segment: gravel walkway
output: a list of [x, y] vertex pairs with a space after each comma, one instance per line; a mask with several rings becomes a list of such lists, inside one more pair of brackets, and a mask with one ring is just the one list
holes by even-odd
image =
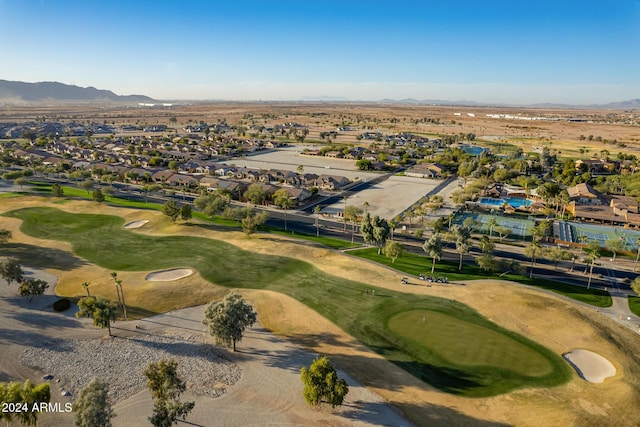
[[235, 384], [241, 378], [241, 372], [237, 365], [221, 357], [210, 344], [202, 344], [202, 335], [192, 334], [165, 336], [143, 334], [133, 337], [113, 337], [109, 339], [91, 340], [53, 340], [44, 342], [37, 347], [27, 348], [23, 353], [21, 363], [26, 366], [39, 369], [67, 383], [67, 390], [74, 396], [95, 377], [102, 379], [110, 384], [110, 393], [115, 403], [123, 400], [146, 388], [146, 379], [142, 373], [148, 364], [164, 359], [175, 359], [178, 363], [178, 374], [185, 381], [190, 393], [212, 397], [218, 397], [226, 393], [227, 387]]

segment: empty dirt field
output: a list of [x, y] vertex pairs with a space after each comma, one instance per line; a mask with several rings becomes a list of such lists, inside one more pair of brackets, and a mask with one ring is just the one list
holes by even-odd
[[[242, 103], [219, 102], [181, 105], [163, 108], [144, 108], [116, 105], [71, 105], [29, 106], [5, 105], [0, 108], [0, 121], [18, 121], [35, 120], [45, 116], [48, 120], [92, 122], [105, 122], [116, 125], [131, 124], [163, 124], [177, 128], [198, 122], [240, 124], [244, 126], [280, 124], [294, 122], [309, 128], [308, 144], [321, 141], [320, 133], [348, 127], [332, 140], [337, 143], [368, 144], [374, 141], [357, 141], [357, 135], [366, 131], [387, 133], [414, 132], [430, 136], [475, 133], [477, 140], [521, 146], [527, 152], [547, 146], [561, 155], [579, 156], [579, 147], [587, 151], [587, 158], [605, 148], [614, 154], [618, 151], [637, 152], [640, 148], [640, 114], [635, 110], [595, 110], [576, 108], [551, 108], [467, 106], [442, 106], [372, 103], [367, 104], [357, 103], [286, 102]], [[603, 140], [614, 140], [626, 144], [625, 148], [597, 141], [598, 137]], [[581, 134], [585, 137], [592, 136], [593, 140], [580, 139]]]
[[[339, 369], [393, 406], [408, 420], [418, 425], [441, 426], [459, 425], [516, 426], [561, 425], [634, 425], [640, 417], [640, 344], [635, 334], [595, 311], [553, 295], [507, 282], [478, 281], [439, 287], [403, 287], [399, 282], [400, 273], [303, 242], [267, 235], [246, 238], [242, 233], [172, 224], [159, 213], [101, 206], [100, 213], [122, 217], [123, 224], [147, 219], [145, 226], [127, 232], [152, 236], [179, 235], [213, 238], [255, 253], [275, 253], [306, 261], [323, 272], [389, 290], [442, 297], [467, 304], [495, 323], [535, 341], [559, 355], [578, 349], [597, 352], [613, 364], [617, 374], [601, 383], [587, 382], [574, 372], [568, 384], [549, 388], [526, 388], [487, 398], [467, 398], [442, 392], [410, 375], [395, 364], [386, 360], [298, 301], [276, 292], [260, 290], [241, 290], [242, 294], [255, 305], [262, 325], [276, 334], [283, 347], [269, 350], [287, 353], [299, 346], [330, 357]], [[314, 425], [380, 425], [376, 411], [393, 416], [394, 411], [384, 412], [379, 402], [355, 393], [350, 405], [336, 412], [306, 408], [301, 399], [290, 408], [280, 402], [254, 400], [268, 395], [256, 394], [238, 383], [210, 408], [218, 408], [228, 420], [251, 423], [250, 412], [259, 406], [263, 422], [273, 415], [275, 422]], [[70, 244], [59, 241], [35, 238], [20, 232], [20, 220], [2, 216], [0, 225], [12, 232], [14, 237], [8, 246], [13, 252], [18, 244], [40, 249], [29, 265], [58, 277], [57, 293], [65, 295], [83, 296], [82, 281], [91, 281], [91, 292], [115, 299], [108, 270], [74, 256]], [[178, 287], [207, 299], [221, 298], [226, 289], [207, 283], [198, 273], [172, 282], [146, 282], [143, 277], [153, 271], [119, 271], [118, 276], [128, 287], [128, 300], [132, 302], [156, 295], [169, 295]], [[31, 371], [16, 363], [22, 350], [35, 337], [27, 311], [2, 330], [2, 376], [4, 380], [26, 378], [39, 379], [43, 373]], [[2, 199], [0, 213], [26, 207], [51, 206], [73, 213], [94, 213], [96, 204], [72, 201], [61, 204], [35, 197]], [[49, 319], [48, 328], [37, 332], [64, 337], [102, 339], [104, 332], [93, 329], [86, 320], [56, 325], [56, 319]], [[149, 400], [143, 393], [116, 406], [122, 426], [140, 419], [139, 411], [148, 408]], [[247, 349], [259, 352], [257, 331], [247, 334]], [[117, 322], [116, 327], [135, 333], [135, 324], [144, 320]], [[208, 426], [202, 404], [193, 422]], [[43, 416], [44, 425], [60, 424], [60, 417], [47, 421]], [[166, 305], [166, 311], [177, 308], [175, 298]], [[284, 369], [296, 371], [300, 366], [285, 365]], [[19, 306], [29, 311], [29, 305], [23, 300]], [[272, 399], [280, 392], [273, 389]]]

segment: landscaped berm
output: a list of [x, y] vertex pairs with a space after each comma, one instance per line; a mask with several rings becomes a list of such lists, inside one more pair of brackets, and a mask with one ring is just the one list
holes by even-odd
[[[587, 307], [578, 306], [549, 294], [506, 282], [480, 281], [437, 287], [401, 287], [397, 272], [297, 241], [257, 235], [249, 238], [239, 233], [217, 230], [212, 226], [172, 224], [157, 212], [144, 212], [155, 224], [150, 232], [143, 227], [133, 232], [123, 227], [128, 218], [140, 217], [140, 212], [103, 206], [100, 216], [92, 213], [94, 204], [77, 202], [49, 206], [41, 199], [8, 199], [2, 210], [15, 238], [7, 250], [27, 263], [30, 244], [50, 248], [52, 255], [40, 259], [38, 267], [56, 268], [61, 279], [56, 292], [69, 296], [82, 296], [81, 281], [94, 279], [94, 292], [110, 297], [109, 271], [116, 271], [127, 286], [127, 300], [135, 317], [208, 302], [228, 288], [240, 289], [255, 304], [263, 324], [277, 333], [329, 356], [335, 365], [391, 402], [416, 424], [441, 425], [535, 425], [631, 425], [640, 418], [640, 345], [635, 335]], [[561, 356], [575, 348], [596, 350], [616, 367], [618, 373], [598, 384], [584, 381]], [[186, 267], [197, 273], [175, 283], [138, 280], [150, 272]]]

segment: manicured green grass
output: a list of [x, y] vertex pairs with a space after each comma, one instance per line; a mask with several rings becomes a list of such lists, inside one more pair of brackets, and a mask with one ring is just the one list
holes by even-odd
[[552, 367], [548, 360], [528, 345], [521, 343], [505, 334], [478, 324], [468, 322], [437, 311], [417, 310], [402, 312], [389, 320], [389, 329], [397, 334], [410, 340], [441, 359], [445, 362], [458, 364], [469, 367], [477, 367], [488, 366], [512, 371], [522, 375], [542, 376], [552, 372]]
[[0, 199], [20, 197], [27, 194], [28, 193], [22, 192], [11, 192], [7, 193], [1, 193], [0, 195]]
[[629, 296], [628, 299], [629, 309], [630, 307], [631, 312], [635, 314], [636, 316], [640, 316], [640, 297], [634, 296]]
[[[451, 281], [471, 280], [491, 278], [509, 280], [545, 289], [587, 304], [599, 307], [609, 307], [613, 304], [611, 297], [607, 292], [596, 289], [588, 289], [584, 287], [543, 279], [535, 278], [531, 279], [525, 276], [513, 274], [509, 274], [502, 276], [498, 273], [488, 273], [475, 266], [463, 264], [463, 269], [459, 272], [457, 263], [437, 262], [434, 276], [445, 276]], [[376, 247], [349, 251], [350, 255], [356, 256], [386, 265], [411, 275], [416, 276], [421, 273], [430, 274], [432, 262], [428, 257], [411, 253], [405, 253], [393, 263], [383, 255], [378, 255]]]
[[279, 228], [271, 227], [264, 227], [264, 230], [270, 233], [314, 242], [336, 250], [341, 250], [361, 246], [348, 241], [329, 237], [312, 235], [301, 233], [296, 233], [294, 234], [289, 231], [287, 232]]
[[[326, 274], [309, 264], [295, 259], [248, 252], [221, 241], [196, 237], [180, 236], [154, 237], [131, 232], [122, 228], [124, 220], [114, 216], [67, 213], [53, 208], [28, 208], [9, 212], [4, 215], [23, 219], [22, 231], [35, 237], [69, 242], [75, 254], [110, 270], [145, 271], [177, 267], [191, 267], [198, 270], [204, 278], [212, 283], [226, 287], [268, 289], [286, 294], [302, 302], [338, 325], [361, 342], [423, 380], [447, 392], [468, 396], [490, 396], [525, 387], [555, 386], [568, 381], [571, 375], [569, 368], [559, 356], [526, 338], [504, 329], [486, 319], [469, 307], [454, 301], [433, 297], [399, 293], [383, 289], [376, 289], [376, 296], [364, 294], [366, 289], [373, 289], [369, 285]], [[493, 350], [507, 354], [520, 351], [522, 345], [527, 347], [550, 366], [550, 372], [542, 374], [537, 366], [525, 375], [518, 371], [498, 366], [472, 366], [461, 363], [456, 359], [447, 360], [423, 346], [417, 345], [412, 339], [394, 332], [388, 326], [389, 320], [403, 312], [422, 310], [437, 312], [470, 325], [477, 325], [504, 337]], [[130, 301], [150, 312], [155, 312], [154, 307], [145, 307], [146, 301]], [[453, 342], [457, 337], [446, 336], [447, 342]], [[430, 348], [437, 348], [440, 344], [434, 341]]]
[[[291, 237], [312, 241], [326, 246], [333, 249], [339, 250], [358, 246], [347, 241], [321, 236], [317, 236], [306, 234], [294, 234], [286, 232], [279, 228], [262, 226], [260, 230], [267, 231], [271, 233]], [[159, 203], [134, 201], [111, 196], [105, 196], [105, 203], [113, 206], [162, 211], [163, 205]], [[199, 220], [217, 225], [227, 227], [242, 228], [238, 221], [226, 219], [220, 216], [209, 217], [201, 212], [193, 211], [193, 217]], [[65, 197], [74, 197], [88, 200], [92, 200], [92, 195], [85, 190], [67, 186], [63, 186], [64, 193]], [[33, 184], [38, 187], [36, 191], [47, 192], [51, 193], [51, 185], [46, 183], [34, 182]]]

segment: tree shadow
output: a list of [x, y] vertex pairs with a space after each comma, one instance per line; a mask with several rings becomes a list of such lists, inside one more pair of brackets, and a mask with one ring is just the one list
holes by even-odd
[[480, 390], [486, 387], [486, 384], [482, 384], [473, 374], [461, 370], [412, 361], [397, 361], [391, 360], [392, 363], [419, 379], [435, 387], [444, 392], [456, 395], [465, 394], [474, 390]]
[[[419, 422], [413, 421], [417, 425], [427, 425], [431, 427], [469, 426], [480, 427], [507, 427], [511, 425], [499, 422], [478, 419], [465, 414], [452, 408], [433, 404], [426, 403], [420, 406], [406, 403], [394, 403], [393, 406], [399, 410], [404, 415], [414, 419], [419, 417]], [[363, 421], [370, 425], [376, 425], [380, 426], [387, 425], [382, 421], [377, 421], [384, 419], [382, 414], [387, 411], [391, 404], [379, 402], [355, 402], [351, 404], [343, 405], [340, 410], [340, 415], [348, 419]], [[405, 424], [399, 426], [409, 426], [413, 424], [408, 420]]]
[[0, 328], [0, 343], [7, 343], [20, 345], [30, 347], [50, 347], [55, 340], [51, 338], [44, 333], [34, 331], [10, 329]]
[[84, 260], [68, 252], [59, 249], [43, 247], [21, 243], [9, 243], [2, 246], [2, 255], [15, 258], [22, 264], [37, 268], [47, 268], [54, 266], [58, 269], [68, 271], [75, 269], [87, 264]]
[[[163, 351], [177, 357], [199, 357], [207, 360], [211, 362], [229, 362], [228, 358], [215, 346], [207, 342], [198, 342], [191, 339], [170, 335], [157, 334], [136, 330], [135, 336], [125, 336], [121, 337], [114, 334], [114, 339], [128, 340], [134, 343], [156, 351]], [[112, 330], [116, 331], [119, 329], [112, 326]]]
[[[20, 311], [6, 315], [6, 317], [11, 318], [22, 323], [26, 326], [36, 327], [43, 330], [49, 327], [60, 328], [76, 328], [81, 326], [81, 323], [74, 317], [61, 313], [57, 313], [52, 311], [49, 313], [36, 310], [31, 311], [20, 310]], [[68, 312], [72, 312], [70, 308]]]

